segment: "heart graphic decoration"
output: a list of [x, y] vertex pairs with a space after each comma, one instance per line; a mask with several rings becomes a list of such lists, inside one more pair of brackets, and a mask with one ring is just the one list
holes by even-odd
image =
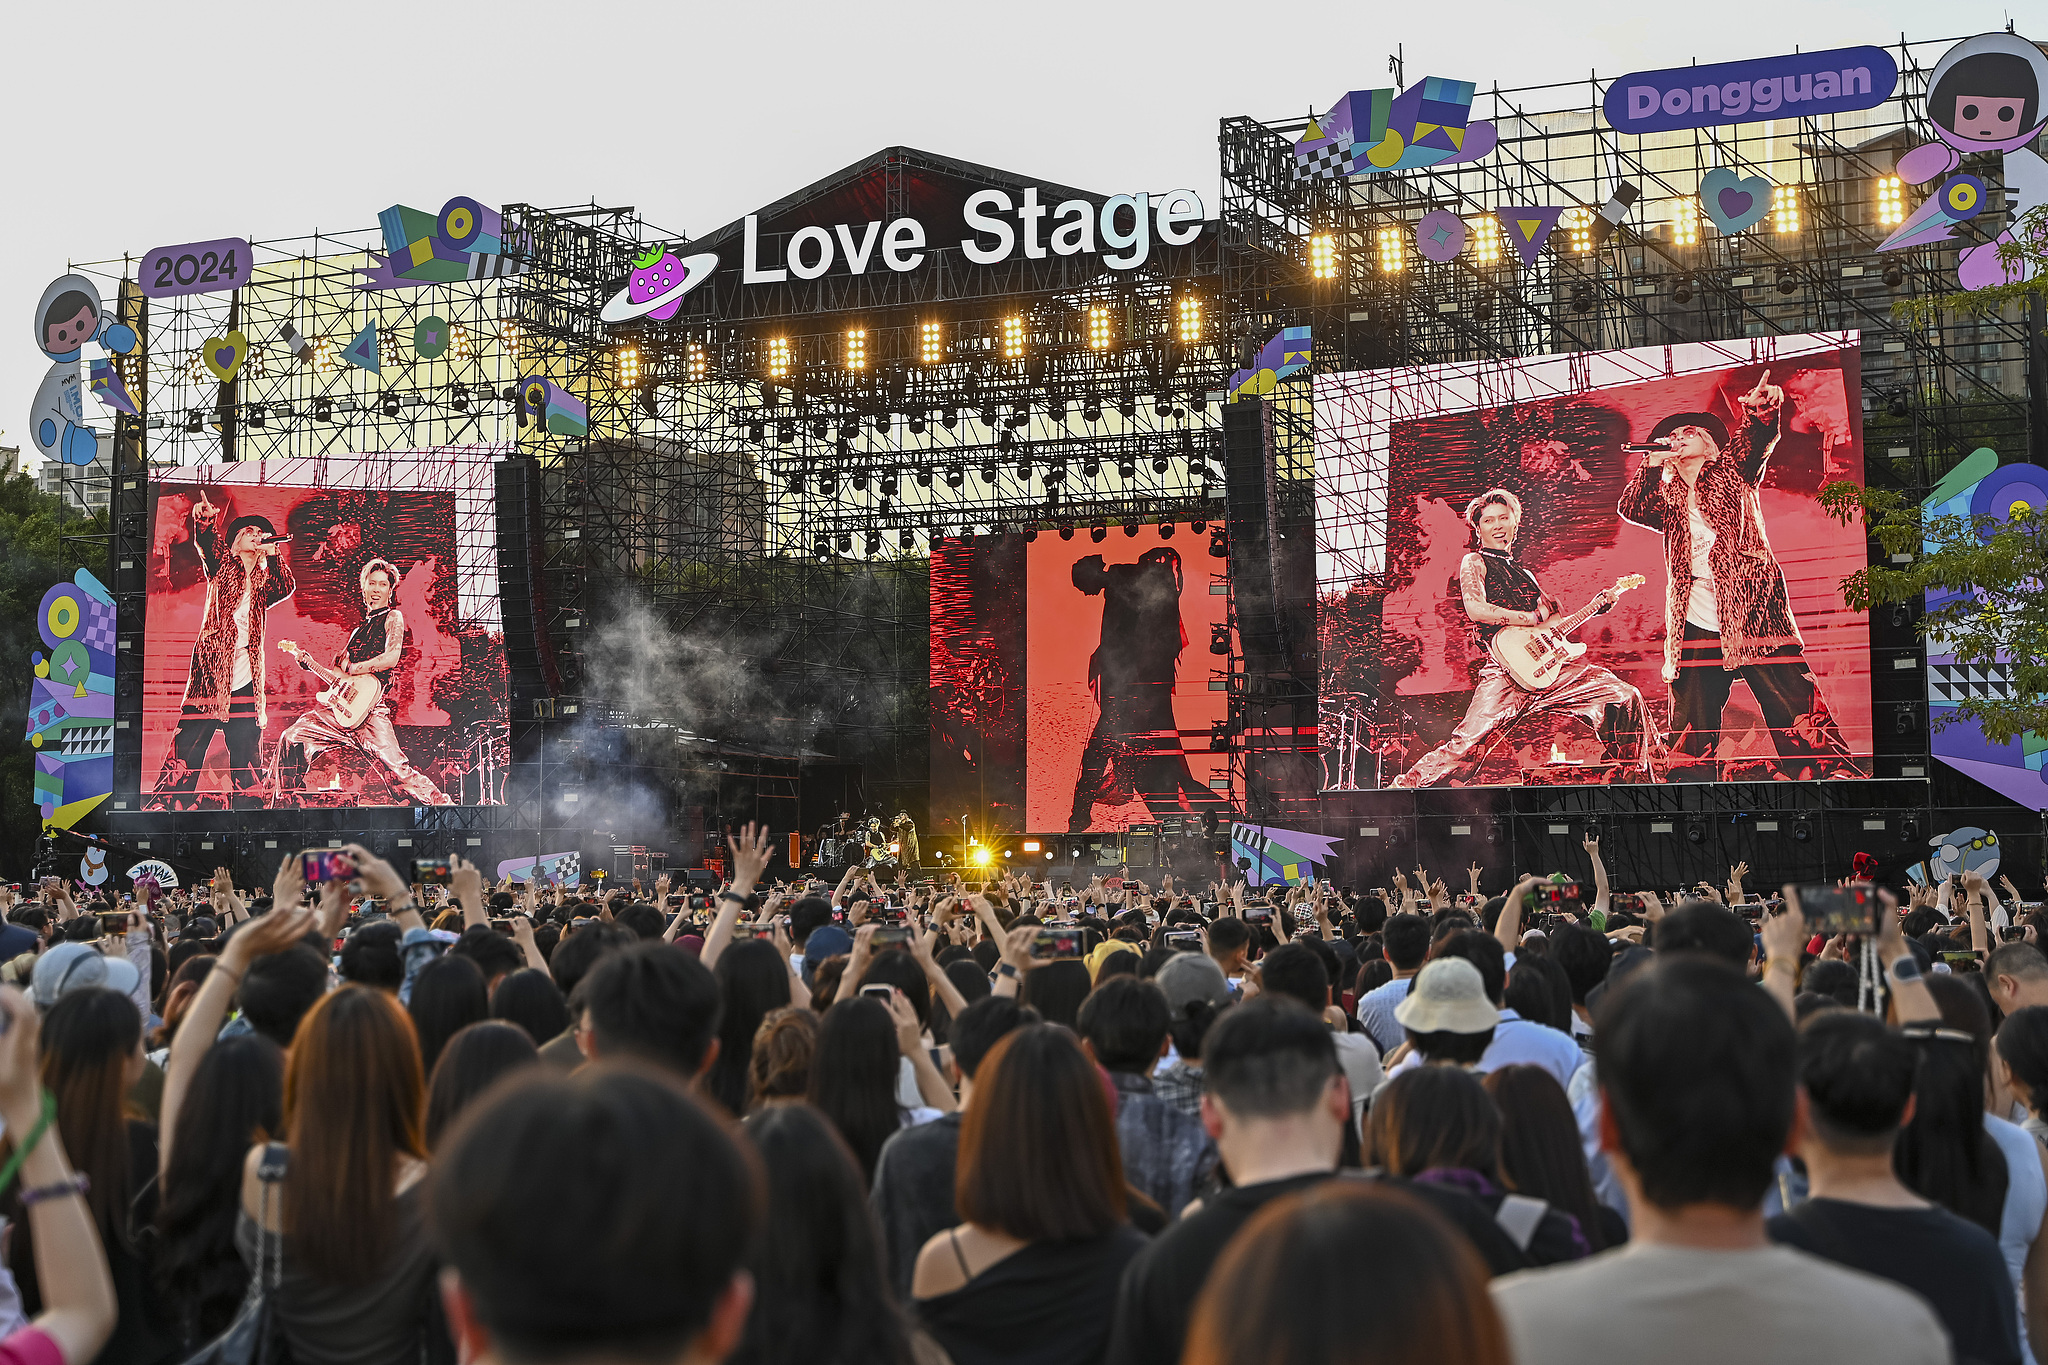
[[200, 352], [201, 361], [207, 370], [222, 383], [233, 383], [248, 355], [250, 343], [245, 333], [238, 329], [229, 331], [225, 336], [210, 338], [203, 343]]
[[1772, 182], [1765, 176], [1740, 177], [1731, 168], [1719, 167], [1710, 170], [1701, 178], [1700, 203], [1703, 212], [1722, 234], [1739, 233], [1757, 224], [1771, 208]]

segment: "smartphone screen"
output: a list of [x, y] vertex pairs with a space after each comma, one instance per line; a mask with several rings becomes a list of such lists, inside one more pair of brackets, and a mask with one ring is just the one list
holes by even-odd
[[1842, 886], [1827, 884], [1802, 885], [1798, 889], [1799, 904], [1810, 930], [1830, 936], [1873, 933], [1879, 903], [1870, 884], [1853, 882]]
[[1041, 960], [1078, 959], [1082, 956], [1083, 930], [1076, 928], [1051, 927], [1040, 929], [1034, 940], [1033, 958]]

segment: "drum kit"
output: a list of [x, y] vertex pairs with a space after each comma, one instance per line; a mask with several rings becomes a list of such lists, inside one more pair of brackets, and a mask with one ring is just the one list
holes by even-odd
[[913, 840], [915, 827], [906, 813], [898, 813], [889, 829], [885, 829], [880, 816], [871, 817], [863, 824], [843, 825], [837, 822], [821, 827], [814, 841], [811, 865], [820, 868], [841, 868], [857, 865], [871, 871], [895, 869], [904, 865], [900, 851], [904, 845], [903, 830], [907, 827]]

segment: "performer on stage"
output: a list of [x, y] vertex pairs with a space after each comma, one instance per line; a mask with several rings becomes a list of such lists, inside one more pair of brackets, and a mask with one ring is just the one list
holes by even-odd
[[919, 836], [915, 824], [906, 811], [899, 811], [892, 823], [892, 834], [899, 847], [899, 864], [906, 874], [914, 877], [920, 868]]
[[1104, 595], [1100, 642], [1089, 663], [1089, 681], [1099, 706], [1098, 718], [1085, 749], [1071, 807], [1069, 831], [1088, 831], [1095, 802], [1118, 803], [1136, 794], [1157, 814], [1225, 807], [1223, 799], [1195, 779], [1188, 765], [1172, 703], [1177, 662], [1188, 641], [1180, 610], [1183, 565], [1177, 550], [1164, 547], [1144, 551], [1137, 563], [1106, 566], [1100, 554], [1077, 561], [1070, 577], [1081, 593]]
[[[393, 672], [405, 652], [406, 628], [402, 612], [390, 604], [399, 575], [395, 567], [383, 559], [371, 559], [358, 573], [365, 614], [362, 623], [352, 632], [341, 655], [335, 660], [336, 682], [352, 677], [374, 678], [379, 688], [375, 704], [352, 725], [344, 712], [330, 704], [313, 707], [291, 724], [279, 739], [273, 782], [281, 784], [287, 751], [294, 745], [303, 746], [309, 790], [321, 789], [311, 781], [318, 756], [329, 749], [352, 748], [384, 765], [395, 785], [416, 803], [447, 806], [453, 803], [426, 775], [412, 766], [400, 746], [392, 723], [388, 697]], [[326, 790], [340, 790], [342, 776], [337, 768], [325, 773]], [[301, 666], [325, 674], [301, 654]]]
[[190, 537], [209, 579], [208, 594], [192, 652], [179, 725], [154, 790], [175, 798], [195, 792], [215, 733], [223, 733], [236, 801], [254, 801], [258, 789], [262, 730], [266, 721], [264, 644], [266, 613], [295, 591], [296, 584], [271, 522], [259, 515], [238, 517], [219, 535], [221, 511], [202, 494], [189, 513]]
[[[1393, 788], [1413, 788], [1466, 780], [1483, 762], [1492, 739], [1521, 717], [1546, 714], [1578, 715], [1592, 725], [1606, 745], [1608, 761], [1619, 764], [1625, 776], [1647, 781], [1651, 776], [1648, 720], [1640, 691], [1605, 668], [1578, 661], [1568, 664], [1556, 682], [1543, 691], [1526, 691], [1489, 653], [1480, 671], [1465, 714], [1449, 738], [1388, 784]], [[1560, 610], [1513, 553], [1523, 514], [1519, 498], [1507, 489], [1494, 488], [1470, 500], [1464, 518], [1473, 527], [1478, 549], [1465, 555], [1459, 574], [1462, 608], [1476, 626], [1482, 651], [1503, 626], [1538, 626]], [[1616, 594], [1610, 589], [1598, 597], [1602, 613], [1613, 605]]]
[[1768, 461], [1786, 425], [1785, 395], [1765, 370], [1752, 390], [1739, 398], [1744, 429], [1731, 439], [1723, 420], [1709, 412], [1681, 412], [1660, 420], [1646, 442], [1664, 449], [1647, 455], [1620, 499], [1620, 516], [1663, 535], [1668, 574], [1663, 676], [1671, 688], [1670, 743], [1677, 764], [1666, 775], [1675, 780], [1717, 780], [1723, 710], [1737, 675], [1750, 683], [1787, 777], [1863, 777], [1804, 657], [1802, 638], [1790, 607], [1786, 582], [1766, 533], [1758, 494]]

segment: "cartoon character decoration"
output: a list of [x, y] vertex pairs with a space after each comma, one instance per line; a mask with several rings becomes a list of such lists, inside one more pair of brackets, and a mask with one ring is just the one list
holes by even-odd
[[1930, 858], [1909, 868], [1909, 875], [1916, 884], [1937, 885], [1945, 879], [1973, 872], [1981, 875], [1988, 881], [1996, 874], [2001, 862], [1999, 840], [1995, 832], [1976, 827], [1964, 827], [1931, 838], [1928, 845], [1937, 851]]
[[27, 715], [27, 741], [35, 751], [33, 790], [46, 827], [68, 828], [111, 795], [112, 777], [115, 606], [111, 595], [89, 570], [80, 569], [71, 583], [58, 583], [44, 594], [37, 617], [46, 652], [32, 653], [33, 678]]
[[1326, 114], [1311, 118], [1301, 138], [1295, 143], [1296, 180], [1331, 179], [1417, 169], [1439, 164], [1477, 161], [1492, 153], [1498, 141], [1497, 129], [1490, 122], [1470, 119], [1470, 107], [1476, 91], [1474, 83], [1432, 76], [1406, 88], [1347, 92]]
[[[91, 465], [97, 452], [99, 433], [85, 424], [80, 373], [84, 346], [94, 343], [112, 355], [128, 355], [138, 342], [134, 329], [109, 319], [95, 283], [83, 275], [71, 274], [57, 278], [44, 291], [35, 311], [34, 326], [37, 348], [54, 362], [39, 386], [30, 415], [30, 437], [37, 450], [48, 458], [79, 466]], [[93, 360], [94, 394], [119, 412], [135, 410], [109, 363]]]
[[[1903, 182], [1923, 185], [1948, 176], [1881, 245], [1880, 252], [1926, 245], [1952, 238], [1954, 225], [1977, 215], [1985, 200], [1983, 181], [1972, 175], [1954, 175], [1964, 154], [2002, 153], [2006, 206], [2015, 225], [2028, 211], [2048, 205], [2048, 161], [2026, 147], [2048, 124], [2043, 95], [2048, 92], [2048, 55], [2019, 35], [1999, 32], [1970, 37], [1949, 50], [1931, 72], [1926, 112], [1939, 139], [1901, 155], [1896, 171]], [[2014, 240], [2011, 227], [1992, 242], [1965, 248], [1958, 257], [1958, 278], [1966, 290], [2022, 281], [2033, 273], [2027, 264], [2008, 265], [1998, 258], [1998, 244]]]
[[602, 322], [614, 323], [649, 317], [662, 322], [673, 318], [681, 308], [686, 296], [708, 278], [719, 262], [715, 253], [698, 253], [680, 257], [669, 246], [657, 243], [632, 259], [626, 287], [607, 301], [599, 316]]
[[95, 845], [87, 848], [80, 861], [79, 881], [88, 886], [97, 887], [105, 884], [109, 875], [105, 849]]

